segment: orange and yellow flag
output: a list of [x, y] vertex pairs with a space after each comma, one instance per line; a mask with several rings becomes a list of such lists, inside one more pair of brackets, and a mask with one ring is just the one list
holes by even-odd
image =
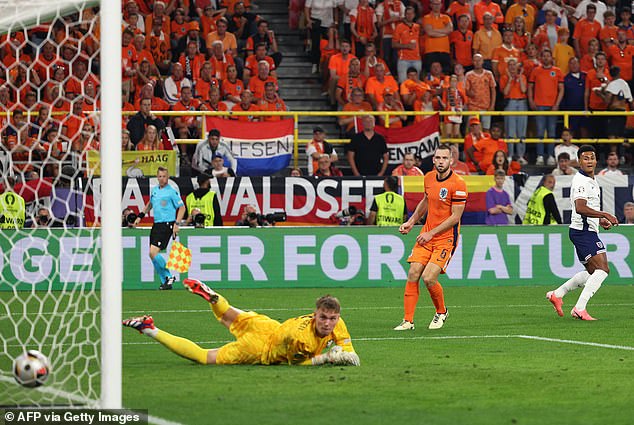
[[187, 272], [190, 267], [192, 258], [191, 251], [181, 243], [177, 241], [173, 241], [172, 243], [168, 261], [167, 264], [167, 268], [178, 272], [183, 273]]

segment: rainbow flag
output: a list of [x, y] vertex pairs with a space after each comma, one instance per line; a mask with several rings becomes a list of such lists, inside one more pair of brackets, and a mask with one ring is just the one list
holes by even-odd
[[[484, 224], [486, 215], [486, 191], [495, 184], [493, 176], [470, 175], [468, 176], [461, 176], [465, 181], [467, 185], [468, 195], [465, 211], [462, 217], [462, 224]], [[405, 199], [408, 211], [412, 213], [424, 195], [424, 177], [420, 176], [403, 176], [402, 183], [403, 195]]]

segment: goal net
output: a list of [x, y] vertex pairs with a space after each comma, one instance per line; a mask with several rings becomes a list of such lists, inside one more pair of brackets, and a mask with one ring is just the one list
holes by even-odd
[[[103, 31], [98, 1], [0, 0], [0, 165], [0, 401], [0, 406], [100, 406], [103, 393], [102, 327], [104, 308], [102, 296], [102, 218], [98, 200], [101, 196], [86, 166], [87, 151], [103, 151], [104, 119], [101, 109], [104, 89], [101, 68], [102, 48], [100, 35]], [[12, 363], [17, 356], [29, 349], [37, 349], [49, 358], [53, 370], [44, 385], [35, 389], [21, 387], [13, 378]], [[109, 177], [120, 180], [120, 168]], [[112, 107], [120, 111], [120, 96]], [[107, 221], [110, 228], [114, 214], [109, 214]], [[120, 306], [110, 310], [120, 315]]]

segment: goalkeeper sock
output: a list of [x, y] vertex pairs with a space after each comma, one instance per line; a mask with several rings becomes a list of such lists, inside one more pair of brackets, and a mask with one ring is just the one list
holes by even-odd
[[447, 310], [444, 301], [444, 294], [443, 289], [440, 283], [436, 282], [433, 286], [427, 288], [429, 292], [437, 313], [445, 314]]
[[587, 303], [592, 297], [600, 287], [602, 283], [607, 277], [608, 273], [602, 270], [597, 269], [590, 275], [585, 284], [585, 286], [575, 306], [576, 310], [585, 310]]
[[216, 293], [218, 297], [217, 301], [214, 303], [210, 303], [211, 308], [214, 314], [218, 321], [220, 321], [225, 313], [231, 306], [225, 298], [221, 295]]
[[419, 282], [411, 282], [407, 281], [404, 293], [404, 320], [409, 322], [413, 322], [416, 308], [419, 296]]
[[585, 270], [576, 274], [571, 278], [554, 291], [555, 296], [559, 298], [563, 298], [567, 293], [576, 289], [580, 287], [583, 287], [590, 275], [586, 270]]
[[200, 364], [207, 364], [207, 354], [208, 350], [202, 348], [190, 340], [172, 335], [167, 332], [157, 329], [156, 328], [157, 333], [153, 338], [171, 351], [180, 356], [196, 362]]
[[166, 260], [162, 255], [158, 254], [151, 260], [155, 269], [159, 276], [161, 283], [164, 283], [167, 278], [171, 276], [171, 275], [166, 267]]

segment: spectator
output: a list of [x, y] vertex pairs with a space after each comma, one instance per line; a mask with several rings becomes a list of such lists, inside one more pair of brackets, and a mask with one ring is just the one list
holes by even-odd
[[354, 56], [349, 63], [349, 68], [347, 74], [339, 79], [337, 85], [335, 93], [335, 97], [339, 106], [342, 107], [347, 103], [351, 101], [351, 93], [354, 88], [364, 89], [367, 79], [364, 75], [360, 73], [360, 61]]
[[[553, 60], [551, 50], [546, 47], [542, 52], [542, 65], [534, 69], [530, 76], [528, 90], [528, 98], [529, 104], [532, 110], [543, 111], [557, 111], [562, 100], [563, 96], [563, 75], [559, 69], [553, 66]], [[550, 138], [554, 138], [556, 133], [556, 128], [557, 116], [552, 115], [536, 117], [536, 132], [538, 138], [543, 139], [546, 132]], [[536, 147], [537, 151], [536, 165], [540, 166], [544, 165], [544, 154], [548, 154], [547, 165], [551, 166], [555, 166], [554, 149], [554, 143], [547, 143], [545, 152], [543, 142], [539, 142]]]
[[502, 37], [499, 31], [493, 25], [493, 16], [489, 13], [485, 13], [483, 26], [474, 34], [473, 51], [474, 53], [482, 55], [484, 61], [483, 66], [488, 70], [492, 70], [492, 63], [493, 53], [497, 47], [502, 46]]
[[522, 17], [525, 23], [525, 30], [530, 33], [534, 32], [535, 26], [535, 22], [537, 14], [536, 8], [526, 0], [519, 0], [512, 5], [506, 10], [505, 21], [507, 25], [514, 24], [516, 17]]
[[[600, 51], [598, 38], [593, 38], [589, 40], [587, 53], [580, 58], [580, 62], [581, 70], [586, 73], [593, 69], [595, 69], [596, 65], [595, 58], [596, 54]], [[608, 72], [606, 68], [606, 73]]]
[[624, 224], [634, 224], [634, 202], [626, 202], [624, 205], [623, 209], [623, 213], [624, 217], [621, 223]]
[[599, 39], [599, 35], [602, 25], [602, 12], [601, 15], [601, 21], [595, 18], [597, 11], [595, 4], [588, 4], [586, 8], [586, 17], [579, 20], [575, 26], [573, 37], [573, 41], [577, 57], [580, 57], [587, 52], [589, 40], [593, 38]]
[[574, 18], [575, 8], [567, 3], [565, 3], [561, 0], [549, 0], [544, 3], [541, 9], [543, 12], [550, 11], [554, 12], [554, 17], [559, 17], [560, 21], [560, 26], [564, 28], [570, 28], [569, 19], [572, 19], [572, 21], [576, 21], [576, 18]]
[[227, 104], [224, 102], [220, 101], [220, 89], [216, 86], [212, 86], [209, 90], [209, 100], [201, 104], [200, 110], [209, 111], [229, 111]]
[[463, 149], [464, 147], [466, 162], [470, 172], [484, 173], [492, 161], [494, 153], [498, 150], [498, 143], [491, 138], [490, 134], [482, 131], [481, 122], [477, 117], [471, 117], [469, 120], [470, 131], [465, 138]]
[[457, 144], [454, 143], [450, 145], [452, 158], [451, 159], [451, 167], [454, 172], [459, 175], [469, 175], [470, 173], [469, 168], [466, 163], [460, 160], [460, 154], [459, 149]]
[[[170, 48], [169, 33], [164, 33], [162, 30], [162, 19], [155, 19], [149, 33], [146, 35], [145, 46], [150, 52], [161, 75], [166, 75], [169, 73], [172, 58], [179, 58], [181, 53], [185, 51], [186, 47], [186, 44], [182, 46], [182, 50], [178, 48], [174, 51], [174, 56]], [[184, 43], [188, 37], [182, 37], [178, 44]]]
[[[467, 105], [468, 110], [475, 111], [487, 111], [494, 110], [496, 98], [496, 83], [493, 74], [489, 71], [483, 68], [484, 59], [482, 54], [476, 53], [473, 58], [474, 69], [466, 73], [465, 89], [468, 100]], [[482, 116], [482, 125], [487, 131], [491, 126], [491, 116]]]
[[229, 65], [226, 69], [227, 79], [222, 81], [221, 90], [222, 98], [230, 109], [236, 104], [240, 103], [241, 100], [241, 96], [245, 89], [244, 83], [239, 79], [237, 77], [237, 70], [235, 65]]
[[608, 10], [603, 14], [604, 20], [604, 24], [602, 29], [600, 30], [599, 37], [602, 45], [603, 51], [608, 51], [611, 46], [615, 43], [617, 39], [617, 35], [618, 27], [615, 25], [616, 17], [613, 11]]
[[[607, 106], [607, 110], [612, 111], [624, 112], [627, 110], [634, 110], [634, 105], [631, 91], [627, 82], [620, 76], [621, 70], [617, 65], [610, 68], [610, 76], [611, 80], [604, 89], [597, 90], [597, 94], [601, 97]], [[607, 132], [608, 138], [622, 138], [625, 132], [626, 116], [622, 115], [611, 115], [607, 117]], [[616, 148], [612, 146], [612, 151]]]
[[[164, 111], [169, 110], [170, 106], [167, 102], [159, 97], [154, 96], [154, 85], [151, 83], [145, 85], [141, 88], [139, 97], [136, 100], [134, 105], [135, 109], [141, 110], [141, 99], [150, 99], [150, 110], [160, 111]], [[86, 98], [84, 98], [84, 102], [86, 102]]]
[[450, 41], [449, 37], [453, 30], [453, 25], [451, 19], [448, 15], [441, 13], [441, 8], [442, 4], [441, 0], [431, 0], [431, 12], [423, 17], [422, 23], [425, 35], [425, 44], [424, 48], [425, 54], [425, 68], [428, 72], [433, 62], [439, 62], [442, 66], [443, 72], [448, 73], [451, 71]]
[[121, 142], [122, 142], [121, 147], [122, 151], [130, 151], [134, 150], [134, 144], [131, 142], [129, 130], [125, 129], [122, 129]]
[[247, 11], [243, 2], [237, 2], [234, 7], [234, 11], [229, 20], [228, 30], [235, 35], [238, 43], [238, 47], [237, 51], [241, 52], [245, 49], [247, 40], [251, 34], [255, 33], [257, 29], [256, 22], [260, 17]]
[[565, 127], [562, 131], [560, 136], [562, 143], [556, 146], [554, 150], [555, 155], [558, 159], [560, 154], [565, 152], [568, 153], [570, 162], [569, 165], [573, 167], [578, 167], [579, 165], [577, 159], [578, 155], [577, 154], [579, 147], [572, 144], [572, 131]]
[[216, 129], [211, 129], [208, 134], [207, 140], [200, 142], [196, 147], [192, 162], [192, 167], [199, 173], [204, 173], [211, 174], [211, 170], [213, 167], [213, 158], [216, 154], [220, 154], [233, 170], [237, 170], [237, 161], [230, 149], [224, 142], [220, 142], [220, 132]]
[[[353, 88], [351, 95], [351, 100], [344, 105], [343, 111], [352, 111], [356, 112], [363, 111], [373, 111], [371, 104], [364, 100], [364, 93], [362, 89], [358, 88]], [[355, 128], [356, 116], [340, 116], [338, 119], [339, 126], [343, 129], [345, 137], [351, 137], [356, 133]]]
[[425, 174], [415, 165], [416, 161], [415, 157], [413, 153], [408, 152], [403, 155], [403, 162], [392, 171], [391, 176], [422, 176]]
[[[388, 87], [386, 87], [383, 94], [384, 101], [377, 106], [377, 111], [397, 111], [401, 112], [405, 110], [401, 102], [397, 100], [394, 91]], [[407, 120], [407, 117], [404, 115], [390, 115], [389, 120], [389, 127], [394, 128], [403, 128], [403, 122]], [[379, 116], [379, 124], [387, 127], [387, 122], [385, 116]]]
[[333, 55], [330, 59], [328, 65], [328, 90], [331, 100], [335, 100], [335, 94], [336, 88], [340, 79], [345, 77], [348, 72], [350, 64], [354, 57], [354, 56], [351, 52], [351, 44], [349, 40], [341, 39], [339, 45], [340, 43], [341, 52]]
[[[605, 53], [599, 51], [595, 56], [595, 69], [588, 71], [586, 78], [585, 92], [584, 99], [585, 110], [590, 111], [606, 111], [609, 105], [605, 102], [605, 98], [599, 95], [611, 80], [607, 66], [607, 61]], [[589, 118], [590, 124], [592, 131], [592, 136], [597, 137], [604, 137], [607, 125], [607, 117], [601, 116], [594, 116]]]
[[432, 95], [439, 97], [442, 95], [443, 86], [445, 83], [445, 76], [442, 71], [442, 65], [438, 62], [433, 62], [430, 67], [430, 71], [425, 77], [425, 81], [429, 86], [432, 91]]
[[557, 160], [558, 166], [550, 173], [554, 176], [573, 175], [577, 173], [577, 169], [571, 166], [570, 167], [570, 162], [571, 158], [568, 152], [562, 152], [557, 156]]
[[487, 169], [485, 175], [496, 175], [497, 171], [502, 171], [506, 175], [510, 176], [519, 173], [521, 170], [521, 165], [517, 161], [509, 160], [506, 152], [502, 150], [499, 150], [494, 153], [493, 159], [491, 165]]
[[576, 9], [574, 14], [574, 18], [580, 21], [584, 18], [588, 19], [588, 14], [589, 8], [593, 9], [596, 17], [597, 21], [602, 27], [604, 23], [603, 19], [604, 13], [608, 10], [604, 2], [597, 0], [583, 0], [576, 5]]
[[324, 154], [329, 155], [332, 162], [337, 162], [338, 156], [332, 145], [325, 140], [326, 136], [325, 130], [320, 126], [313, 127], [313, 139], [307, 145], [305, 149], [308, 161], [307, 162], [308, 175], [313, 175], [317, 169], [319, 158]]
[[[240, 97], [241, 101], [237, 104], [232, 107], [231, 110], [233, 112], [248, 112], [259, 111], [258, 107], [252, 103], [253, 101], [253, 93], [249, 90], [245, 90]], [[260, 117], [258, 117], [251, 115], [235, 115], [230, 118], [242, 122], [247, 122], [260, 121]]]
[[[189, 115], [187, 116], [178, 116], [174, 117], [172, 127], [177, 135], [178, 138], [185, 139], [196, 138], [200, 139], [201, 135], [201, 119], [198, 117]], [[171, 107], [171, 111], [195, 111], [199, 110], [201, 104], [199, 100], [192, 97], [192, 91], [191, 87], [186, 86], [181, 89], [180, 100]]]
[[245, 63], [245, 67], [243, 75], [245, 83], [247, 85], [249, 80], [252, 76], [256, 76], [258, 73], [258, 64], [262, 61], [266, 61], [269, 65], [270, 75], [274, 77], [276, 76], [275, 71], [276, 67], [274, 62], [271, 57], [266, 55], [266, 44], [260, 42], [255, 48], [255, 54], [248, 56]]
[[248, 86], [249, 91], [253, 92], [254, 101], [257, 102], [264, 97], [265, 89], [265, 85], [268, 83], [273, 83], [275, 87], [275, 91], [278, 91], [277, 79], [271, 75], [270, 70], [270, 66], [268, 62], [263, 60], [258, 63], [258, 71], [257, 75], [250, 79]]
[[174, 13], [174, 18], [171, 22], [170, 29], [170, 33], [171, 45], [173, 49], [177, 47], [178, 42], [182, 37], [186, 35], [189, 29], [189, 23], [185, 21], [185, 10], [182, 8], [177, 8]]
[[[631, 82], [633, 78], [633, 74], [632, 61], [634, 57], [634, 46], [628, 43], [628, 31], [620, 27], [617, 32], [616, 41], [607, 50], [607, 51], [611, 65], [620, 67], [621, 73], [621, 78], [626, 81]], [[632, 89], [632, 85], [630, 83], [630, 90]]]
[[198, 49], [198, 44], [193, 40], [188, 43], [186, 50], [179, 58], [179, 63], [181, 66], [184, 73], [184, 77], [190, 81], [193, 82], [200, 79], [203, 65], [206, 62], [205, 57]]
[[415, 100], [420, 98], [424, 92], [430, 90], [429, 85], [419, 79], [419, 72], [414, 68], [412, 67], [407, 70], [407, 79], [400, 84], [400, 94], [404, 105], [411, 108], [413, 105]]
[[181, 91], [183, 87], [192, 87], [192, 81], [185, 77], [183, 68], [180, 63], [174, 63], [172, 66], [172, 75], [164, 81], [164, 86], [165, 100], [171, 105], [177, 103], [181, 95]]
[[[287, 107], [285, 103], [277, 93], [277, 88], [275, 82], [266, 82], [264, 88], [265, 90], [263, 98], [259, 101], [257, 105], [260, 111], [264, 111], [279, 112], [283, 111], [287, 111]], [[264, 121], [279, 121], [284, 117], [278, 116], [266, 116], [261, 118]]]
[[[505, 111], [528, 111], [526, 91], [527, 93], [528, 85], [527, 79], [517, 60], [511, 59], [508, 63], [506, 73], [500, 77], [500, 87], [506, 100]], [[526, 146], [523, 140], [526, 138], [526, 130], [528, 117], [524, 115], [504, 116], [505, 132], [506, 136], [510, 139], [519, 139], [519, 141], [514, 141], [509, 143], [508, 148], [509, 157], [513, 158], [517, 158], [522, 165], [526, 164], [525, 154]]]
[[277, 41], [273, 30], [269, 29], [268, 21], [263, 19], [257, 22], [257, 31], [247, 39], [246, 49], [248, 54], [254, 54], [254, 50], [259, 44], [264, 43], [265, 47], [265, 54], [272, 58], [276, 69], [280, 64], [282, 62], [283, 56], [281, 52], [279, 52]]
[[405, 18], [402, 22], [398, 24], [393, 34], [392, 41], [392, 48], [398, 51], [398, 56], [397, 67], [399, 84], [407, 79], [406, 72], [408, 68], [413, 67], [420, 73], [422, 66], [419, 41], [421, 32], [420, 25], [415, 22], [416, 18], [416, 12], [414, 8], [410, 6], [405, 9]]
[[289, 174], [290, 177], [300, 177], [303, 175], [301, 169], [299, 168], [292, 168]]
[[485, 225], [505, 225], [509, 224], [508, 216], [513, 214], [513, 208], [508, 194], [503, 188], [506, 177], [504, 170], [499, 169], [495, 171], [494, 176], [495, 185], [487, 190], [486, 195], [486, 207], [487, 209], [485, 221]]
[[154, 2], [152, 9], [152, 13], [147, 15], [145, 18], [145, 28], [153, 28], [153, 21], [160, 21], [162, 24], [162, 30], [165, 34], [169, 36], [171, 32], [171, 23], [169, 13], [172, 12], [167, 12], [165, 3], [160, 0]]
[[557, 14], [554, 10], [545, 10], [545, 22], [541, 26], [537, 28], [533, 37], [533, 41], [539, 52], [546, 47], [553, 50], [558, 40], [558, 30], [561, 28], [556, 24]]
[[597, 175], [604, 176], [608, 176], [623, 175], [623, 172], [619, 168], [619, 158], [617, 152], [610, 152], [607, 157], [606, 162], [607, 167], [598, 172]]
[[365, 50], [365, 54], [360, 60], [360, 69], [362, 74], [367, 78], [372, 77], [376, 75], [375, 68], [378, 63], [384, 65], [386, 72], [389, 73], [391, 68], [388, 67], [388, 65], [384, 59], [376, 55], [376, 47], [374, 43], [367, 43]]
[[[454, 0], [449, 6], [446, 11], [446, 12], [452, 19], [455, 25], [458, 25], [460, 18], [464, 15], [469, 21], [469, 27], [473, 26], [471, 25], [473, 18], [471, 11], [471, 5], [465, 1], [467, 0]], [[470, 54], [469, 58], [473, 57]]]
[[507, 70], [507, 65], [509, 61], [513, 59], [518, 60], [520, 59], [520, 51], [514, 47], [512, 43], [513, 39], [513, 32], [510, 30], [504, 30], [502, 37], [502, 45], [494, 49], [492, 59], [492, 71], [498, 82], [501, 75], [505, 75]]
[[311, 47], [312, 73], [316, 75], [319, 71], [319, 63], [321, 55], [321, 47], [320, 42], [322, 38], [326, 36], [329, 28], [334, 25], [338, 26], [338, 18], [336, 15], [337, 2], [333, 0], [306, 0], [305, 7], [305, 16], [307, 20], [306, 27], [310, 31], [311, 37]]
[[140, 111], [130, 119], [127, 125], [127, 129], [129, 130], [132, 143], [136, 146], [143, 137], [145, 133], [145, 128], [149, 125], [153, 125], [160, 132], [165, 128], [165, 124], [161, 118], [155, 116], [151, 111], [152, 102], [151, 99], [145, 98], [140, 101]]
[[498, 29], [498, 24], [503, 24], [504, 20], [504, 16], [499, 5], [490, 0], [483, 0], [473, 6], [473, 11], [475, 16], [476, 26], [478, 30], [485, 26], [486, 18], [487, 14], [491, 16], [491, 23], [493, 24], [493, 28]]
[[188, 23], [188, 29], [187, 34], [179, 39], [175, 49], [173, 49], [173, 58], [180, 58], [180, 55], [184, 53], [191, 42], [195, 42], [197, 47], [196, 51], [203, 53], [207, 51], [210, 46], [206, 43], [206, 39], [201, 35], [200, 29], [200, 25], [197, 21], [193, 20]]
[[367, 224], [381, 226], [399, 226], [407, 220], [408, 216], [407, 208], [403, 196], [397, 193], [398, 189], [398, 178], [393, 176], [385, 177], [383, 186], [384, 192], [375, 196], [371, 206]]
[[[398, 55], [398, 51], [393, 48], [393, 35], [397, 26], [403, 19], [405, 15], [405, 5], [399, 0], [386, 0], [378, 4], [376, 10], [381, 39], [381, 50], [383, 58], [386, 62], [389, 70], [393, 73], [397, 73], [396, 64]], [[362, 62], [362, 70], [364, 69]]]
[[152, 125], [148, 125], [145, 131], [144, 137], [140, 140], [136, 147], [136, 151], [152, 151], [165, 150], [162, 141], [160, 140], [157, 128]]
[[223, 50], [224, 48], [220, 40], [217, 40], [212, 43], [211, 49], [210, 62], [212, 65], [212, 73], [213, 77], [221, 81], [223, 81], [228, 78], [228, 68], [231, 66], [236, 66], [236, 73], [240, 74], [233, 56]]
[[[449, 79], [449, 85], [443, 92], [443, 103], [445, 111], [458, 112], [462, 112], [467, 101], [466, 94], [464, 91], [464, 86], [459, 88], [458, 76], [454, 74]], [[450, 115], [444, 117], [444, 136], [450, 138], [461, 138], [460, 129], [462, 122], [462, 115]], [[462, 67], [458, 63], [456, 67]]]
[[201, 77], [194, 81], [194, 97], [195, 97], [202, 102], [208, 102], [209, 100], [210, 91], [212, 87], [219, 89], [220, 85], [220, 81], [212, 76], [213, 74], [213, 68], [211, 62], [205, 61], [202, 66], [200, 76]]
[[315, 171], [313, 175], [317, 177], [339, 177], [343, 176], [342, 172], [336, 167], [332, 164], [331, 155], [324, 153], [319, 156], [318, 162], [318, 167]]
[[555, 177], [550, 174], [544, 176], [543, 183], [534, 193], [529, 200], [527, 205], [526, 214], [523, 220], [523, 224], [540, 225], [561, 224], [562, 220], [556, 202], [555, 198], [552, 192], [555, 186]]
[[513, 46], [519, 50], [524, 57], [526, 47], [531, 43], [532, 39], [532, 34], [526, 31], [526, 24], [524, 19], [521, 15], [514, 18], [512, 29], [513, 33]]
[[[576, 58], [571, 58], [569, 62], [569, 72], [564, 78], [564, 96], [561, 105], [562, 110], [581, 111], [585, 108], [584, 103], [586, 79], [586, 73], [580, 70], [580, 61]], [[583, 130], [583, 134], [587, 133], [586, 128], [586, 118], [582, 116], [570, 116], [569, 121], [570, 129], [572, 138], [572, 133], [580, 134]], [[576, 152], [573, 156], [571, 153], [571, 158], [576, 158]]]
[[365, 56], [365, 47], [370, 42], [374, 42], [378, 35], [376, 24], [377, 22], [375, 11], [369, 4], [368, 0], [359, 0], [357, 7], [352, 9], [349, 14], [350, 18], [350, 25], [351, 33], [354, 38], [355, 55], [359, 57]]
[[569, 32], [567, 28], [560, 28], [558, 31], [558, 42], [553, 49], [554, 65], [560, 69], [565, 76], [569, 71], [569, 65], [570, 59], [575, 58], [575, 52], [573, 48], [569, 45], [568, 40], [569, 36]]
[[[456, 30], [452, 32], [449, 39], [452, 52], [451, 55], [454, 63], [458, 63], [467, 68], [473, 67], [473, 52], [472, 48], [474, 35], [470, 28], [471, 26], [471, 20], [470, 15], [463, 14], [458, 17]], [[458, 0], [451, 4], [453, 6]]]
[[211, 172], [211, 176], [217, 178], [236, 177], [235, 173], [233, 169], [225, 166], [224, 161], [224, 157], [220, 153], [216, 152], [212, 159], [212, 167], [209, 171]]
[[363, 130], [353, 136], [350, 142], [346, 147], [347, 158], [352, 170], [353, 175], [358, 176], [383, 176], [387, 168], [389, 157], [387, 146], [384, 137], [374, 132], [375, 120], [373, 116], [363, 116], [362, 121]]
[[366, 83], [365, 91], [369, 102], [376, 111], [378, 104], [383, 103], [383, 94], [386, 88], [390, 88], [396, 93], [398, 90], [398, 84], [394, 78], [389, 75], [385, 75], [385, 66], [379, 63], [375, 67], [376, 76], [370, 77]]
[[237, 45], [237, 41], [235, 35], [228, 31], [228, 21], [224, 16], [218, 20], [217, 25], [216, 31], [210, 32], [207, 37], [206, 41], [206, 45], [209, 50], [215, 41], [221, 41], [223, 45], [223, 52], [235, 58], [237, 54], [238, 50]]
[[[421, 98], [415, 101], [413, 107], [414, 111], [421, 112], [437, 112], [441, 110], [441, 104], [439, 100], [439, 97], [434, 95], [434, 90], [429, 90], [424, 92]], [[421, 122], [433, 116], [433, 114], [417, 114], [414, 119], [414, 122]]]

